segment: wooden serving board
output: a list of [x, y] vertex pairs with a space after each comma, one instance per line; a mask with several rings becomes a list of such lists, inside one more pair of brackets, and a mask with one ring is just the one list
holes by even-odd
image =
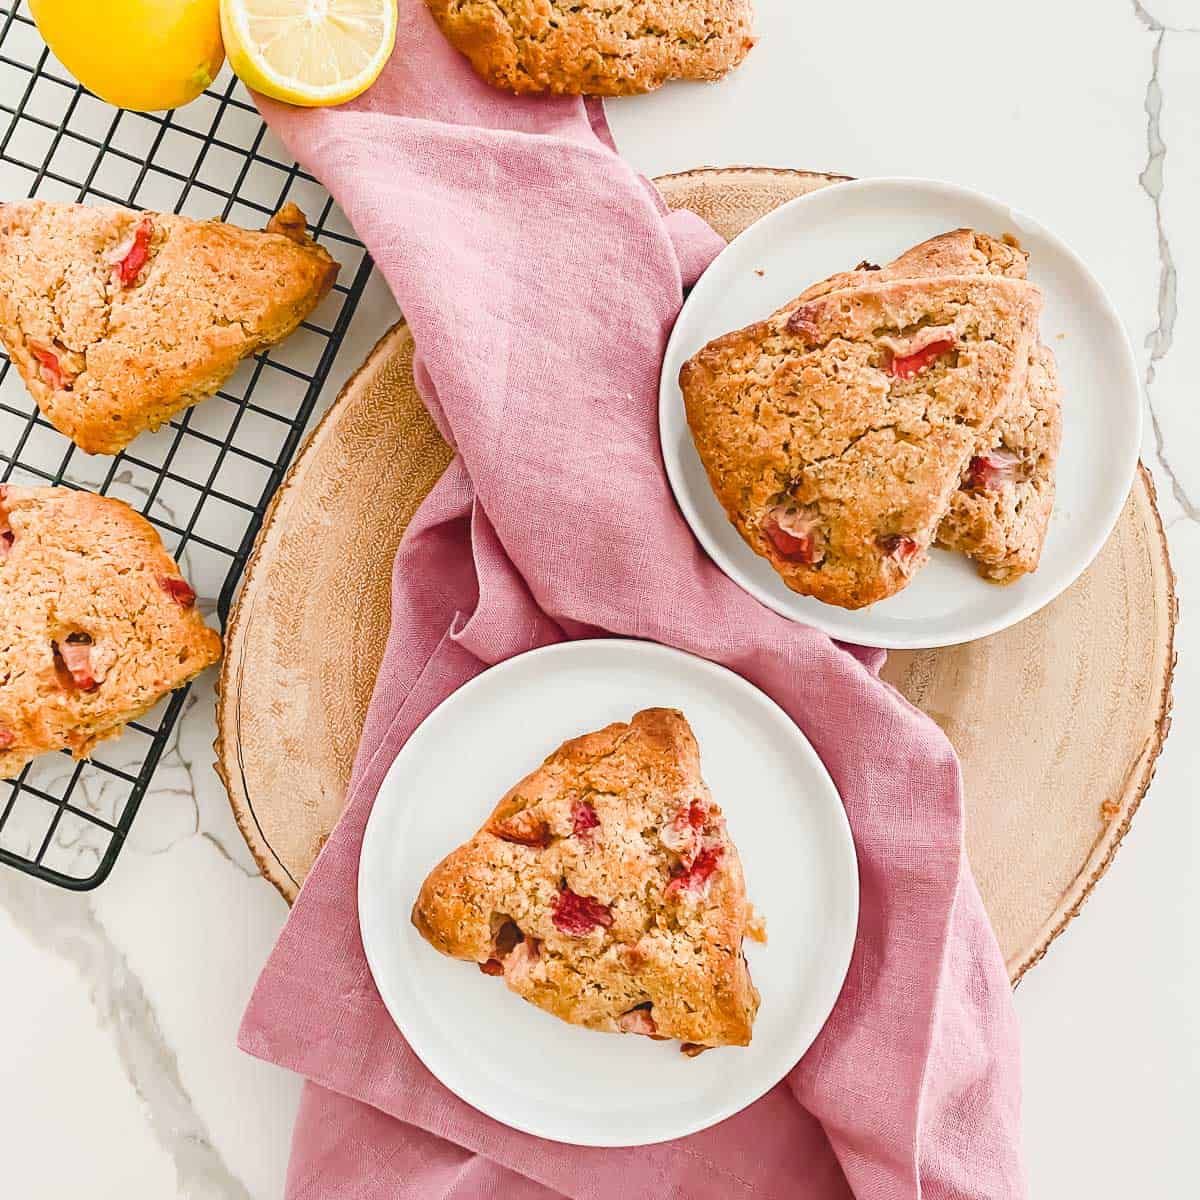
[[[1149, 475], [1142, 469], [1113, 536], [1085, 575], [1053, 604], [1009, 631], [962, 647], [891, 654], [883, 675], [942, 726], [959, 752], [965, 782], [968, 854], [1014, 981], [1044, 954], [1106, 869], [1149, 784], [1169, 721], [1176, 605], [1172, 573]], [[217, 765], [241, 828], [266, 877], [291, 901], [342, 810], [353, 757], [389, 626], [389, 582], [393, 556], [407, 522], [452, 457], [421, 404], [412, 377], [413, 342], [402, 323], [384, 337], [307, 441], [267, 514], [229, 626], [218, 700]], [[656, 181], [670, 206], [692, 208], [729, 238], [777, 205], [836, 178], [774, 169], [703, 169]]]

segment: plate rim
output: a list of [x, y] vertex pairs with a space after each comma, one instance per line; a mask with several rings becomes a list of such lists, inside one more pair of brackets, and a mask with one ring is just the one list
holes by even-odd
[[[1122, 512], [1137, 471], [1145, 418], [1144, 388], [1130, 334], [1107, 288], [1068, 241], [1039, 219], [985, 191], [951, 181], [927, 176], [890, 175], [838, 180], [784, 202], [755, 221], [730, 240], [697, 281], [680, 308], [664, 350], [659, 379], [658, 429], [661, 458], [675, 502], [690, 530], [714, 565], [739, 588], [787, 620], [816, 628], [837, 639], [875, 648], [905, 650], [931, 649], [964, 644], [998, 633], [1034, 615], [1075, 583], [1107, 542]], [[668, 375], [667, 365], [677, 354], [684, 316], [709, 270], [763, 225], [784, 222], [792, 209], [811, 203], [828, 203], [826, 195], [896, 186], [940, 193], [944, 196], [969, 199], [1005, 211], [1018, 230], [1023, 227], [1050, 241], [1096, 291], [1103, 310], [1122, 335], [1117, 352], [1128, 387], [1121, 390], [1134, 397], [1132, 434], [1123, 459], [1115, 464], [1114, 477], [1124, 481], [1124, 489], [1115, 489], [1097, 527], [1098, 531], [1074, 570], [1065, 574], [1060, 585], [1043, 595], [1036, 594], [987, 620], [976, 620], [963, 635], [920, 631], [924, 625], [911, 633], [876, 634], [839, 628], [833, 615], [824, 621], [825, 607], [835, 614], [844, 611], [830, 604], [801, 616], [788, 607], [787, 599], [734, 572], [690, 500], [680, 461], [668, 451], [667, 425], [669, 414], [683, 403], [677, 379]]]
[[[508, 1127], [554, 1143], [602, 1148], [629, 1148], [659, 1144], [695, 1134], [732, 1117], [763, 1097], [787, 1076], [823, 1031], [843, 990], [857, 941], [861, 907], [861, 882], [855, 841], [841, 794], [821, 758], [799, 725], [770, 695], [728, 667], [675, 647], [631, 637], [573, 639], [533, 648], [488, 667], [442, 699], [418, 725], [396, 755], [381, 782], [365, 827], [358, 860], [356, 902], [359, 931], [368, 968], [385, 1010], [410, 1049], [439, 1083], [469, 1106]], [[397, 770], [397, 765], [423, 729], [442, 711], [460, 702], [485, 679], [531, 657], [548, 658], [574, 653], [590, 653], [616, 645], [641, 653], [677, 661], [683, 660], [735, 688], [739, 688], [779, 716], [790, 726], [800, 752], [804, 754], [833, 799], [833, 834], [844, 862], [838, 871], [846, 876], [849, 907], [844, 940], [829, 978], [829, 995], [824, 1014], [793, 1060], [790, 1049], [777, 1073], [775, 1066], [764, 1074], [765, 1085], [753, 1084], [752, 1094], [722, 1105], [708, 1115], [674, 1129], [632, 1141], [611, 1137], [568, 1138], [531, 1122], [517, 1122], [455, 1089], [426, 1057], [427, 1046], [415, 1043], [392, 1007], [391, 987], [381, 982], [372, 946], [375, 930], [364, 917], [364, 897], [371, 885], [368, 849], [381, 834], [380, 800]], [[387, 929], [380, 928], [377, 934], [385, 938]]]

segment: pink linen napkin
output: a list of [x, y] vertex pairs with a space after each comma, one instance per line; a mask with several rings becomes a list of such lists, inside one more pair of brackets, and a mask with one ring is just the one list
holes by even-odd
[[[305, 113], [262, 102], [270, 124], [339, 201], [394, 290], [419, 347], [418, 385], [458, 455], [408, 529], [393, 568], [393, 625], [355, 766], [346, 812], [309, 876], [255, 989], [238, 1038], [242, 1049], [308, 1077], [294, 1137], [287, 1196], [309, 1198], [727, 1200], [1021, 1198], [1018, 1041], [1005, 969], [965, 860], [958, 762], [940, 730], [876, 677], [882, 654], [840, 646], [761, 607], [708, 561], [678, 513], [663, 472], [655, 415], [659, 364], [683, 291], [719, 249], [720, 239], [694, 217], [665, 215], [654, 191], [616, 155], [598, 102], [511, 98], [484, 86], [440, 37], [420, 0], [402, 0], [398, 49], [380, 83], [350, 107]], [[604, 633], [656, 640], [725, 664], [770, 694], [803, 729], [836, 781], [854, 831], [861, 873], [860, 930], [848, 979], [829, 1022], [802, 1062], [765, 1098], [713, 1129], [663, 1145], [627, 1150], [569, 1148], [515, 1132], [468, 1107], [429, 1075], [391, 1022], [374, 988], [359, 941], [355, 884], [362, 833], [380, 781], [401, 745], [440, 699], [490, 665], [547, 642]]]

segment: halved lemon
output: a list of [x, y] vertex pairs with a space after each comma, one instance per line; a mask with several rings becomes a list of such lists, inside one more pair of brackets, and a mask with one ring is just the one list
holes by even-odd
[[220, 0], [221, 26], [228, 60], [245, 85], [271, 98], [302, 106], [323, 106], [343, 103], [360, 94], [375, 81], [390, 57], [396, 36], [397, 0]]

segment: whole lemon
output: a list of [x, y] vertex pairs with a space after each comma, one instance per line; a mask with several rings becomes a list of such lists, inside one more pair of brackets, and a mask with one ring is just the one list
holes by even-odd
[[225, 57], [220, 31], [219, 0], [30, 0], [30, 9], [44, 40], [63, 64], [86, 88], [113, 105], [142, 112], [176, 108], [191, 101], [213, 81]]

